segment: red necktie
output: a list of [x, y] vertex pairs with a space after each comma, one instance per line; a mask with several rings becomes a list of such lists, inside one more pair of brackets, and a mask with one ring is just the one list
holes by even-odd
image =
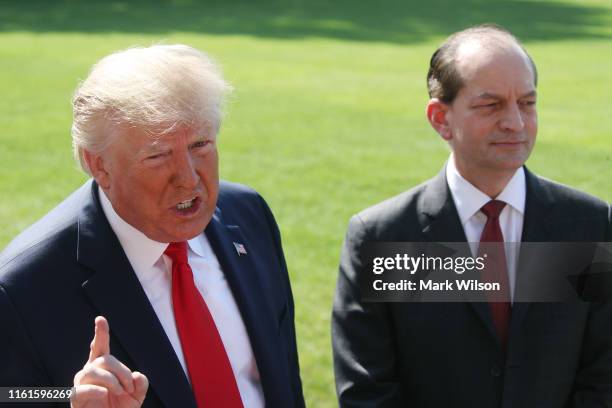
[[175, 320], [193, 391], [199, 408], [243, 408], [241, 399], [228, 357], [214, 321], [203, 298], [194, 283], [193, 275], [187, 259], [187, 242], [176, 242], [169, 245], [164, 253], [172, 259], [172, 299]]
[[506, 203], [498, 200], [491, 200], [480, 209], [487, 217], [487, 221], [484, 227], [481, 237], [480, 242], [496, 242], [501, 244], [495, 245], [479, 245], [479, 256], [486, 252], [487, 258], [483, 272], [483, 282], [500, 283], [500, 291], [496, 293], [491, 293], [489, 297], [489, 303], [492, 316], [495, 327], [500, 339], [502, 347], [505, 350], [507, 342], [511, 309], [509, 292], [509, 284], [503, 236], [499, 222], [499, 217]]

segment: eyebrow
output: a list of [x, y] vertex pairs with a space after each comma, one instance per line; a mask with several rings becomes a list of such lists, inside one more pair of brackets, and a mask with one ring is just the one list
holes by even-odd
[[[476, 97], [476, 99], [504, 99], [502, 96], [495, 94], [487, 92], [483, 92]], [[538, 96], [537, 95], [537, 90], [533, 90], [521, 96], [520, 95], [519, 99]]]
[[141, 149], [140, 150], [141, 153], [147, 154], [159, 152], [164, 150], [164, 146], [163, 144], [158, 142], [159, 141], [155, 141], [155, 142], [145, 146]]
[[[151, 143], [141, 149], [140, 152], [144, 154], [153, 154], [157, 153], [162, 152], [168, 149], [167, 144], [160, 138], [155, 140]], [[190, 144], [197, 143], [203, 141], [213, 141], [216, 137], [210, 137], [204, 134], [200, 134], [202, 135], [197, 135], [194, 139]]]

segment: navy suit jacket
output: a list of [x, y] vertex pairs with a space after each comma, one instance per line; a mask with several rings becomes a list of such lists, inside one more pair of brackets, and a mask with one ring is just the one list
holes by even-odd
[[[332, 318], [332, 332], [337, 392], [341, 407], [496, 408], [591, 408], [612, 406], [612, 302], [513, 303], [507, 351], [502, 350], [487, 302], [430, 303], [390, 303], [361, 301], [359, 277], [368, 272], [361, 259], [362, 246], [368, 242], [466, 242], [466, 237], [443, 171], [437, 177], [413, 189], [363, 211], [351, 218], [341, 258], [338, 282]], [[610, 242], [612, 238], [610, 206], [599, 199], [536, 176], [526, 170], [527, 191], [522, 242]], [[519, 263], [529, 261], [521, 249]]]
[[[100, 205], [95, 182], [89, 181], [55, 209], [17, 237], [0, 256], [0, 386], [71, 386], [75, 374], [87, 360], [95, 316], [102, 315], [108, 319], [111, 331], [110, 352], [131, 369], [140, 371], [148, 377], [150, 385], [143, 407], [197, 407], [186, 377], [166, 335]], [[221, 182], [217, 207], [212, 219], [204, 231], [226, 276], [246, 327], [258, 367], [267, 407], [302, 407], [304, 403], [299, 372], [294, 323], [294, 304], [277, 225], [266, 203], [255, 191], [237, 184]], [[233, 242], [244, 244], [247, 254], [238, 254]]]

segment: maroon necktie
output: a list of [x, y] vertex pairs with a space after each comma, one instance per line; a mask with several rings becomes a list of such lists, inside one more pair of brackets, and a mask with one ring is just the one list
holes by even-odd
[[511, 311], [509, 283], [504, 245], [504, 240], [499, 221], [499, 217], [506, 203], [498, 200], [491, 200], [480, 209], [487, 217], [487, 221], [485, 225], [481, 236], [480, 243], [500, 243], [495, 245], [487, 244], [479, 246], [479, 256], [487, 255], [482, 277], [484, 282], [500, 283], [500, 291], [490, 293], [488, 297], [492, 316], [495, 327], [501, 341], [502, 349], [506, 348], [508, 336], [510, 315]]
[[164, 253], [172, 259], [172, 299], [175, 320], [193, 391], [199, 408], [243, 408], [242, 402], [227, 354], [214, 321], [203, 298], [194, 283], [193, 274], [187, 259], [187, 242], [176, 242], [169, 245]]

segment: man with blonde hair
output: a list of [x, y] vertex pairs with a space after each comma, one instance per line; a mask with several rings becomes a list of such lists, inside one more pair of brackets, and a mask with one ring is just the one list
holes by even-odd
[[219, 182], [217, 140], [225, 94], [231, 89], [212, 60], [200, 51], [184, 45], [157, 45], [114, 53], [99, 61], [76, 91], [73, 100], [73, 146], [76, 159], [92, 178], [42, 219], [18, 236], [0, 255], [0, 351], [0, 386], [74, 386], [73, 407], [299, 407], [304, 406], [296, 348], [293, 300], [278, 227], [265, 201], [253, 190], [235, 183]]

